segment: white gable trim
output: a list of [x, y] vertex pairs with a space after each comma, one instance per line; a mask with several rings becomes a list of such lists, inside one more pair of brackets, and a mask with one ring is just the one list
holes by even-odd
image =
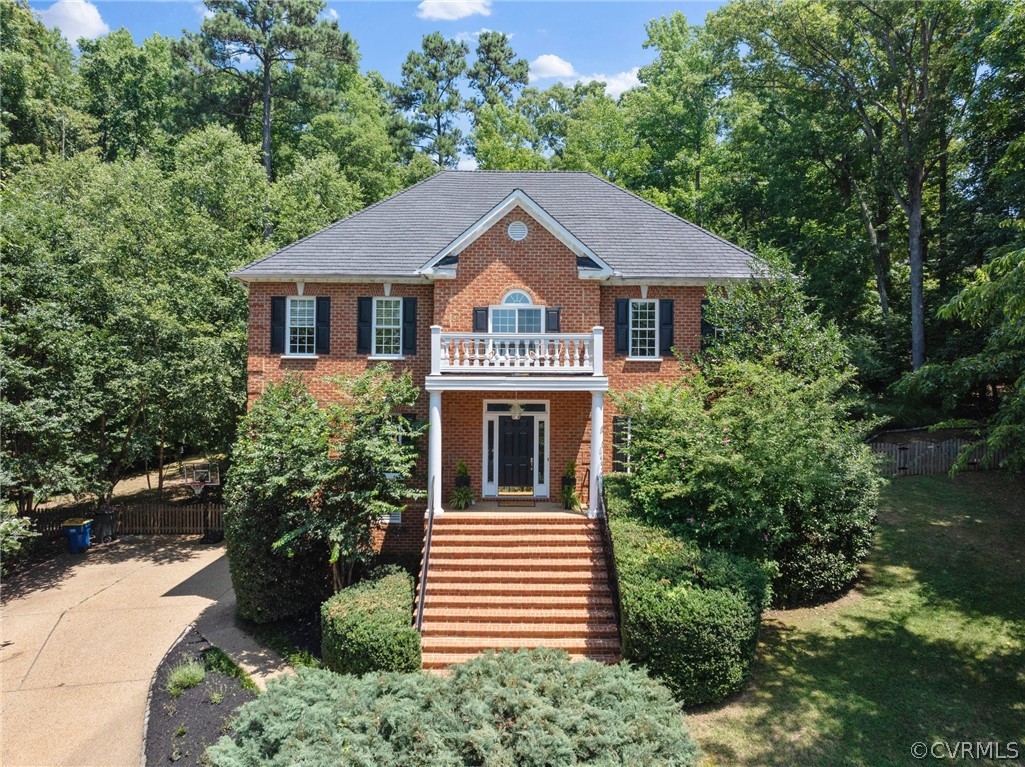
[[446, 246], [420, 268], [417, 273], [424, 275], [436, 275], [435, 266], [446, 257], [457, 255], [486, 232], [489, 228], [515, 208], [520, 207], [576, 255], [590, 258], [600, 269], [586, 270], [606, 278], [615, 274], [614, 270], [566, 228], [521, 190], [517, 188], [505, 199]]

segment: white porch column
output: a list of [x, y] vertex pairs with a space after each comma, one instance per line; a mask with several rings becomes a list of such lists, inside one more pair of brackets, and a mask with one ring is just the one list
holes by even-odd
[[590, 476], [588, 514], [588, 518], [596, 518], [598, 511], [598, 498], [603, 461], [603, 449], [604, 415], [603, 392], [597, 391], [592, 393], [591, 419], [590, 468]]
[[442, 426], [441, 391], [430, 391], [429, 439], [428, 473], [429, 491], [429, 501], [436, 515], [443, 513], [442, 504]]

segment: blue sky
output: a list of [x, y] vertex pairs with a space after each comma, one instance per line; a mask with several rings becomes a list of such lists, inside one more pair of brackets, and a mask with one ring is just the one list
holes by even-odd
[[[402, 2], [363, 1], [330, 2], [328, 14], [336, 14], [341, 28], [350, 32], [359, 44], [363, 70], [376, 69], [391, 81], [399, 80], [401, 64], [408, 52], [418, 46], [424, 34], [437, 30], [450, 37], [458, 36], [474, 45], [473, 35], [484, 28], [510, 33], [515, 51], [532, 63], [532, 78], [540, 86], [591, 78], [607, 80], [613, 96], [635, 82], [635, 68], [648, 62], [653, 54], [643, 49], [645, 22], [680, 9], [692, 23], [701, 23], [708, 12], [723, 4], [723, 0], [684, 2], [563, 2], [480, 0], [429, 0]], [[58, 0], [54, 2], [31, 2], [46, 24], [59, 27], [72, 42], [80, 36], [95, 37], [122, 26], [130, 30], [137, 42], [154, 33], [177, 37], [183, 29], [197, 30], [204, 8], [199, 0], [185, 2], [161, 1]]]

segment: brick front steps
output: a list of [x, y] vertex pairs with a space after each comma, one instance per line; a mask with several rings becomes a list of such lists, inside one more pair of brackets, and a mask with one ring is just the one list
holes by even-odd
[[605, 563], [603, 546], [597, 523], [579, 515], [560, 513], [449, 513], [435, 518], [422, 629], [423, 668], [439, 670], [490, 649], [546, 647], [564, 648], [574, 659], [588, 658], [609, 663], [619, 662], [620, 653], [619, 637]]

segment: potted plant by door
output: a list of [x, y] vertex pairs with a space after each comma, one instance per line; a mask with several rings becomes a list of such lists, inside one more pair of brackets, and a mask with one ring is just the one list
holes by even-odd
[[577, 479], [576, 474], [576, 463], [574, 459], [567, 462], [562, 479], [561, 497], [564, 508], [568, 510], [575, 510], [579, 509], [580, 505], [576, 490]]
[[450, 501], [450, 507], [455, 510], [463, 510], [469, 507], [474, 501], [471, 486], [471, 480], [465, 461], [458, 461], [456, 469], [456, 473], [454, 487]]

